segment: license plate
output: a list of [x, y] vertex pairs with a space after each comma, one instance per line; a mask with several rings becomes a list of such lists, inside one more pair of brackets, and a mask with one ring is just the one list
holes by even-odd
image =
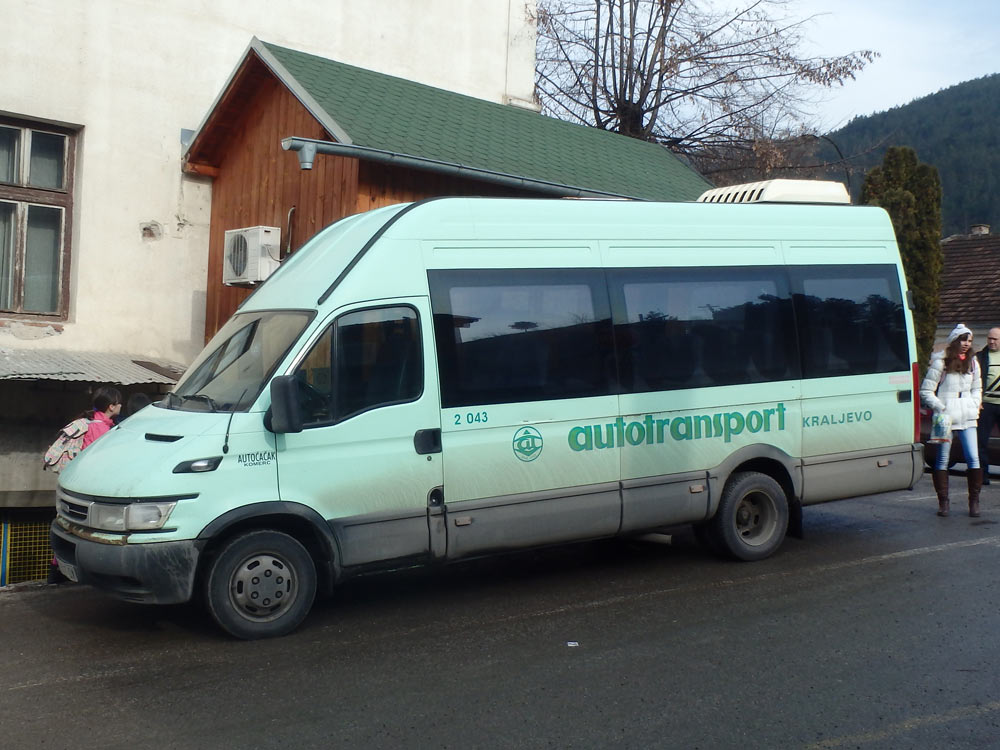
[[58, 561], [58, 567], [61, 573], [68, 579], [73, 582], [78, 582], [78, 576], [76, 568], [74, 566]]

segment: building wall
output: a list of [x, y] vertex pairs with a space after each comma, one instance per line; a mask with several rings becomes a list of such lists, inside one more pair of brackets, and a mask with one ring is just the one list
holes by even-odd
[[336, 2], [249, 0], [85, 0], [10, 0], [4, 14], [4, 43], [0, 47], [0, 109], [3, 113], [80, 128], [75, 189], [69, 316], [64, 324], [34, 326], [9, 316], [0, 321], [0, 346], [119, 351], [189, 363], [204, 341], [211, 180], [181, 173], [182, 129], [196, 130], [255, 34], [263, 40], [497, 102], [532, 97], [534, 52], [533, 0], [340, 0]]
[[[204, 344], [209, 263], [220, 260], [209, 256], [212, 180], [182, 173], [183, 131], [197, 130], [246, 50], [252, 37], [496, 102], [532, 97], [534, 54], [533, 0], [212, 0], [7, 0], [3, 9], [3, 43], [0, 48], [0, 114], [72, 127], [77, 135], [68, 320], [54, 323], [0, 314], [0, 347], [110, 351], [189, 363]], [[88, 406], [93, 383], [2, 382], [0, 391], [0, 506], [51, 505], [55, 476], [41, 472], [41, 456], [59, 428]], [[324, 207], [311, 221], [327, 223], [355, 205], [356, 163], [325, 161], [299, 184], [296, 156], [283, 152], [297, 179], [270, 191], [286, 174], [275, 153], [261, 166], [264, 182], [233, 182], [221, 174], [215, 187], [222, 197], [218, 210], [233, 217], [231, 226], [282, 225], [289, 205], [303, 200]], [[224, 320], [246, 292], [218, 286], [213, 311]], [[294, 239], [300, 244], [310, 230], [305, 225]], [[247, 177], [234, 169], [233, 180]]]

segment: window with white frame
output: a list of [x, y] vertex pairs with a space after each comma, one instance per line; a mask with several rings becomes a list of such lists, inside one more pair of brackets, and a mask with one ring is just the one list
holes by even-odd
[[0, 313], [51, 318], [64, 318], [67, 311], [70, 227], [72, 214], [72, 189], [75, 146], [75, 134], [70, 130], [28, 121], [0, 118]]

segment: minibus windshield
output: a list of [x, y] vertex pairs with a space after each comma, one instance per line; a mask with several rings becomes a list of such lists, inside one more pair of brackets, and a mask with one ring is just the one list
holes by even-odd
[[172, 392], [157, 404], [163, 408], [192, 411], [231, 412], [246, 410], [256, 399], [279, 363], [302, 332], [311, 317], [310, 313], [299, 311], [270, 311], [237, 314], [224, 325], [195, 360]]

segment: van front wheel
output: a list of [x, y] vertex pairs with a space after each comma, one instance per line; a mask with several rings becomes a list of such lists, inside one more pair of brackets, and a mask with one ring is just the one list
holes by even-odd
[[775, 552], [782, 542], [788, 527], [789, 513], [787, 498], [780, 485], [773, 478], [758, 472], [741, 472], [731, 476], [724, 489], [715, 515], [710, 522], [710, 531], [717, 544], [723, 551], [740, 560], [751, 561], [766, 558]]
[[280, 532], [263, 530], [241, 534], [228, 541], [213, 560], [205, 578], [205, 590], [208, 609], [218, 624], [231, 635], [246, 640], [282, 636], [294, 630], [306, 618], [315, 597], [317, 576], [313, 560], [304, 546], [291, 536]]

